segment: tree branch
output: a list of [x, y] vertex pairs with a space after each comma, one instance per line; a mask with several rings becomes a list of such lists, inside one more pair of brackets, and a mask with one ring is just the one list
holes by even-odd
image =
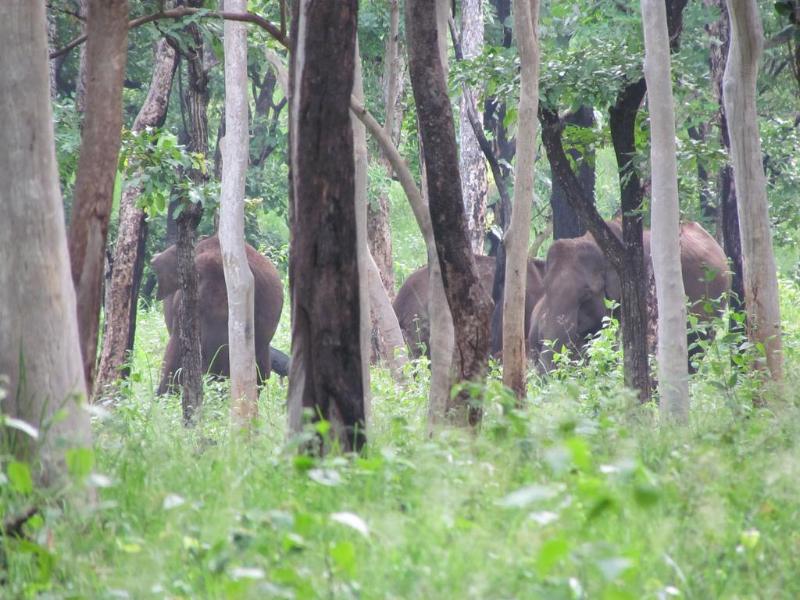
[[616, 270], [622, 269], [622, 261], [624, 250], [622, 242], [609, 228], [591, 201], [586, 195], [570, 164], [563, 147], [562, 138], [562, 123], [557, 113], [540, 103], [539, 108], [539, 118], [542, 128], [542, 139], [551, 167], [552, 177], [558, 181], [565, 191], [568, 203], [584, 222]]
[[[259, 26], [266, 31], [285, 48], [289, 49], [289, 41], [281, 30], [268, 20], [253, 13], [238, 13], [222, 11], [210, 11], [203, 9], [187, 7], [178, 7], [173, 9], [160, 11], [131, 20], [128, 24], [129, 30], [133, 29], [148, 23], [164, 19], [178, 19], [195, 15], [202, 17], [218, 18], [229, 20], [252, 23]], [[50, 54], [48, 58], [53, 59], [65, 54], [86, 41], [87, 35], [81, 35], [71, 41], [64, 47]]]

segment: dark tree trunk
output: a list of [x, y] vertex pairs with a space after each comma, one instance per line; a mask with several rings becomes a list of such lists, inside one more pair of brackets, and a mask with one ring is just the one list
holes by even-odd
[[90, 0], [86, 54], [87, 83], [86, 108], [74, 194], [74, 201], [68, 239], [73, 282], [76, 290], [79, 331], [87, 391], [92, 389], [97, 353], [97, 343], [104, 271], [105, 251], [121, 137], [122, 117], [122, 92], [127, 53], [128, 0], [101, 1]]
[[618, 272], [621, 284], [620, 323], [622, 334], [625, 380], [626, 385], [637, 390], [641, 401], [646, 401], [650, 398], [651, 386], [646, 336], [647, 328], [647, 315], [646, 292], [648, 283], [643, 251], [642, 187], [635, 161], [635, 138], [636, 116], [646, 91], [646, 84], [644, 78], [629, 84], [618, 93], [616, 104], [610, 108], [610, 129], [617, 162], [621, 192], [622, 238], [624, 249], [622, 264]]
[[[406, 0], [406, 30], [408, 38], [409, 70], [417, 109], [427, 177], [429, 204], [435, 241], [446, 294], [453, 318], [455, 337], [454, 367], [458, 381], [480, 381], [485, 377], [490, 341], [488, 316], [492, 308], [492, 302], [481, 285], [468, 237], [460, 184], [454, 122], [443, 70], [438, 50], [435, 5], [419, 0]], [[447, 413], [457, 422], [477, 424], [481, 417], [481, 407], [469, 404], [469, 394], [463, 391], [454, 399], [448, 401]]]
[[[144, 263], [144, 250], [147, 233], [147, 223], [144, 212], [137, 205], [137, 200], [142, 191], [139, 185], [127, 185], [120, 201], [119, 224], [107, 301], [105, 307], [106, 321], [104, 339], [95, 387], [95, 394], [102, 393], [105, 387], [121, 376], [127, 376], [127, 369], [122, 370], [127, 354], [132, 350], [135, 335], [137, 304]], [[132, 126], [132, 131], [138, 132], [147, 127], [157, 127], [162, 125], [166, 117], [169, 98], [176, 65], [176, 52], [164, 39], [156, 45], [154, 70], [147, 97]]]
[[[556, 178], [552, 183], [552, 190], [550, 200], [553, 218], [553, 239], [572, 238], [580, 237], [586, 232], [587, 228], [572, 208], [566, 198], [566, 194]], [[578, 166], [577, 176], [585, 193], [585, 197], [594, 199], [595, 177], [595, 172], [593, 156], [589, 155], [585, 156], [575, 147], [567, 150], [569, 156]], [[594, 125], [593, 107], [581, 106], [575, 111], [567, 115], [562, 119], [565, 125], [572, 125], [580, 127], [589, 128]]]
[[[203, 401], [201, 344], [198, 312], [198, 278], [194, 264], [196, 236], [196, 231], [202, 216], [203, 208], [201, 204], [192, 202], [187, 198], [181, 198], [183, 209], [176, 219], [178, 264], [179, 300], [177, 325], [179, 334], [181, 366], [182, 404], [184, 423], [192, 424]], [[187, 28], [193, 41], [187, 53], [188, 87], [186, 91], [186, 101], [189, 116], [188, 147], [189, 151], [201, 154], [205, 158], [208, 153], [208, 125], [207, 110], [209, 99], [208, 78], [203, 59], [204, 48], [202, 35], [197, 25], [193, 24]], [[190, 179], [200, 187], [205, 184], [205, 175], [196, 169], [190, 172]]]
[[309, 409], [315, 419], [326, 419], [343, 451], [359, 451], [366, 442], [364, 397], [360, 337], [359, 277], [357, 259], [353, 136], [349, 108], [354, 79], [357, 14], [357, 0], [341, 0], [312, 6], [310, 0], [299, 0], [293, 5], [290, 89], [299, 92], [291, 98], [290, 131], [292, 197], [291, 208], [292, 234], [289, 272], [292, 304], [292, 356], [289, 389], [289, 417], [291, 429], [296, 432], [302, 429], [302, 412]]

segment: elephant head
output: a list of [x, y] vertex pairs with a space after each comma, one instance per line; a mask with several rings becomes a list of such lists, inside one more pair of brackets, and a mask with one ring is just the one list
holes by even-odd
[[[609, 312], [605, 305], [604, 298], [620, 301], [620, 283], [617, 275], [590, 234], [586, 234], [580, 238], [556, 240], [548, 252], [544, 282], [545, 293], [537, 303], [531, 316], [528, 340], [529, 354], [542, 370], [550, 370], [553, 365], [553, 350], [579, 350], [586, 336], [594, 334], [601, 328], [603, 319]], [[545, 344], [545, 340], [551, 341], [553, 345]]]
[[[545, 292], [533, 311], [528, 340], [530, 355], [538, 364], [540, 370], [552, 370], [552, 349], [544, 342], [551, 339], [553, 348], [579, 351], [586, 337], [595, 333], [601, 328], [603, 317], [609, 314], [604, 298], [620, 302], [621, 290], [619, 277], [591, 235], [587, 233], [580, 238], [554, 241], [548, 254], [544, 284]], [[717, 299], [730, 289], [730, 277], [724, 252], [714, 238], [697, 223], [688, 222], [681, 225], [680, 236], [682, 272], [685, 292], [691, 303], [690, 311], [703, 321], [715, 316], [706, 312], [707, 300]], [[650, 268], [650, 232], [644, 231], [644, 263]], [[618, 220], [607, 223], [618, 237], [622, 236]]]

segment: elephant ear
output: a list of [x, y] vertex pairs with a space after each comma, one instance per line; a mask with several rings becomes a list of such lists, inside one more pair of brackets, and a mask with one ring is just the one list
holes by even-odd
[[178, 289], [177, 264], [177, 254], [174, 245], [165, 251], [154, 256], [151, 262], [151, 267], [156, 276], [158, 287], [156, 298], [162, 300], [173, 294]]
[[615, 301], [619, 302], [621, 298], [621, 285], [619, 277], [615, 269], [608, 265], [607, 264], [604, 275], [605, 291], [605, 297]]

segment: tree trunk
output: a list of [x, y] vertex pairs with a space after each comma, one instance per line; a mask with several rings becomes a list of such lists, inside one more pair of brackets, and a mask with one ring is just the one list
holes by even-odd
[[[249, 157], [249, 132], [247, 60], [247, 24], [226, 20], [224, 24], [225, 134], [220, 142], [222, 157], [219, 236], [228, 302], [228, 331], [231, 386], [231, 418], [236, 427], [248, 429], [258, 417], [258, 395], [255, 350], [254, 279], [247, 260], [244, 238], [244, 210], [245, 180]], [[245, 12], [247, 0], [226, 0], [225, 9], [234, 12]]]
[[[467, 115], [466, 104], [469, 100], [464, 91], [460, 99], [460, 159], [459, 164], [467, 223], [467, 228], [472, 251], [477, 254], [484, 254], [485, 215], [488, 190], [486, 167], [483, 155]], [[482, 0], [462, 0], [461, 47], [464, 59], [470, 59], [481, 54], [483, 47], [484, 29]]]
[[[47, 27], [48, 49], [48, 53], [53, 51], [57, 42], [57, 23], [55, 13], [51, 10], [47, 10]], [[51, 100], [56, 100], [58, 89], [57, 80], [58, 66], [57, 59], [48, 60], [49, 74], [49, 88]]]
[[[741, 240], [739, 232], [739, 222], [736, 191], [733, 175], [733, 170], [730, 164], [723, 164], [718, 174], [719, 204], [719, 218], [722, 243], [726, 254], [731, 262], [731, 269], [733, 273], [731, 290], [732, 294], [729, 304], [734, 309], [741, 310], [745, 308]], [[719, 107], [718, 116], [721, 143], [730, 157], [730, 141], [725, 113], [722, 84], [730, 40], [730, 21], [725, 0], [705, 0], [707, 5], [719, 9], [720, 17], [708, 26], [708, 33], [712, 40], [709, 51], [709, 56], [712, 90]]]
[[89, 416], [82, 406], [86, 396], [76, 316], [76, 298], [71, 279], [62, 201], [59, 186], [50, 102], [47, 57], [46, 17], [44, 3], [25, 0], [12, 0], [4, 5], [4, 18], [0, 20], [0, 38], [7, 44], [0, 56], [0, 145], [0, 201], [4, 214], [0, 222], [0, 283], [0, 372], [7, 377], [2, 405], [2, 414], [28, 422], [44, 437], [38, 442], [5, 426], [0, 434], [3, 449], [14, 449], [18, 458], [38, 460], [41, 470], [38, 475], [44, 485], [56, 484], [67, 475], [63, 452], [75, 447], [92, 448]]
[[[456, 380], [453, 364], [454, 340], [454, 323], [444, 286], [438, 251], [434, 234], [429, 203], [429, 188], [427, 178], [427, 167], [424, 155], [424, 144], [420, 135], [419, 147], [420, 175], [424, 208], [430, 227], [426, 240], [429, 280], [429, 291], [428, 304], [430, 323], [430, 338], [431, 374], [429, 396], [428, 418], [429, 430], [446, 420], [450, 403], [451, 389]], [[447, 45], [446, 36], [448, 28], [449, 4], [444, 0], [435, 0], [435, 19], [436, 43], [432, 50], [436, 52], [443, 70], [447, 73]], [[421, 130], [418, 116], [418, 129]], [[409, 47], [409, 58], [412, 53]]]
[[389, 138], [396, 142], [395, 135], [395, 129], [399, 126], [398, 111], [398, 102], [402, 94], [403, 75], [402, 70], [402, 58], [400, 51], [399, 18], [400, 13], [399, 0], [389, 0], [390, 20], [389, 34], [386, 41], [385, 61], [383, 81], [385, 113], [384, 130]]
[[371, 254], [368, 257], [368, 278], [370, 305], [373, 327], [381, 338], [385, 351], [386, 359], [394, 380], [402, 380], [403, 376], [402, 369], [407, 361], [407, 350], [398, 319], [380, 276], [380, 272]]
[[300, 0], [293, 5], [290, 87], [291, 218], [292, 234], [289, 272], [292, 304], [292, 357], [288, 396], [289, 428], [294, 434], [302, 431], [304, 410], [310, 411], [313, 419], [325, 419], [331, 424], [335, 439], [343, 451], [359, 451], [366, 441], [364, 396], [360, 336], [360, 316], [352, 127], [348, 111], [354, 79], [357, 1], [349, 0], [312, 6], [311, 0]]
[[727, 3], [731, 21], [731, 37], [729, 54], [723, 80], [724, 102], [730, 137], [734, 177], [737, 193], [744, 200], [737, 205], [744, 260], [744, 283], [748, 320], [748, 334], [753, 342], [763, 344], [766, 356], [766, 366], [773, 381], [780, 382], [783, 376], [783, 361], [778, 286], [769, 221], [768, 206], [756, 107], [756, 86], [758, 63], [763, 50], [763, 30], [756, 0], [742, 0]]
[[[81, 115], [85, 114], [86, 107], [87, 85], [88, 78], [87, 73], [87, 61], [88, 43], [80, 44], [79, 51], [79, 64], [75, 87], [75, 102], [77, 112]], [[77, 13], [80, 19], [81, 27], [81, 32], [84, 36], [87, 32], [87, 26], [90, 0], [77, 0]]]
[[[429, 207], [444, 289], [453, 318], [455, 349], [453, 369], [458, 381], [481, 381], [486, 373], [489, 344], [489, 325], [487, 317], [491, 311], [492, 303], [478, 279], [477, 270], [467, 236], [465, 215], [459, 182], [458, 161], [453, 118], [446, 85], [444, 67], [440, 58], [436, 9], [418, 0], [407, 0], [406, 5], [406, 28], [408, 39], [410, 73], [417, 108], [427, 176]], [[481, 419], [481, 407], [470, 403], [469, 394], [463, 390], [453, 398], [449, 398], [445, 414], [455, 423], [476, 425]]]
[[[365, 420], [369, 421], [371, 415], [370, 356], [372, 323], [371, 318], [369, 280], [369, 266], [370, 256], [369, 252], [367, 218], [368, 196], [368, 153], [365, 127], [354, 114], [349, 113], [353, 135], [354, 169], [354, 191], [356, 236], [356, 250], [358, 278], [359, 332], [364, 413]], [[364, 102], [364, 93], [362, 69], [357, 33], [354, 55], [354, 78], [352, 96], [360, 102]]]
[[74, 193], [74, 199], [69, 234], [69, 246], [72, 276], [77, 295], [78, 323], [87, 390], [92, 388], [96, 358], [106, 242], [121, 138], [122, 116], [122, 92], [127, 54], [128, 0], [90, 0], [87, 30], [87, 88], [86, 109]]
[[[179, 294], [177, 326], [181, 360], [182, 412], [185, 424], [192, 425], [203, 400], [201, 342], [198, 311], [198, 276], [194, 265], [196, 233], [204, 209], [200, 203], [193, 203], [186, 197], [180, 199], [181, 212], [175, 220], [177, 240]], [[192, 42], [187, 54], [188, 87], [185, 100], [188, 107], [189, 125], [187, 150], [200, 154], [205, 161], [208, 152], [208, 126], [207, 109], [209, 100], [208, 77], [203, 61], [204, 49], [202, 33], [196, 23], [186, 27]], [[189, 176], [196, 185], [201, 186], [205, 183], [205, 176], [200, 170], [191, 170]]]
[[525, 397], [526, 354], [525, 303], [527, 272], [527, 253], [530, 234], [531, 209], [534, 198], [534, 168], [536, 151], [539, 65], [539, 47], [537, 30], [539, 9], [539, 0], [514, 0], [514, 29], [517, 33], [521, 71], [520, 98], [518, 110], [518, 144], [516, 161], [513, 211], [504, 244], [506, 248], [505, 285], [503, 308], [503, 383], [514, 391], [520, 403]]
[[638, 172], [634, 162], [635, 151], [635, 120], [646, 89], [646, 82], [643, 78], [622, 89], [618, 95], [616, 103], [610, 110], [610, 129], [618, 167], [621, 195], [623, 256], [619, 271], [621, 286], [621, 323], [625, 380], [627, 386], [637, 391], [642, 402], [649, 401], [651, 388], [646, 339], [647, 322], [646, 299], [647, 277], [643, 254], [642, 190]]
[[[120, 202], [119, 221], [108, 300], [105, 306], [105, 330], [99, 366], [95, 383], [95, 396], [101, 393], [121, 375], [127, 352], [132, 350], [135, 334], [138, 293], [144, 264], [144, 248], [147, 232], [147, 224], [144, 211], [137, 207], [137, 200], [142, 190], [141, 185], [129, 185], [124, 189]], [[160, 40], [156, 46], [154, 71], [147, 96], [131, 128], [133, 132], [139, 132], [148, 127], [157, 127], [164, 123], [166, 116], [173, 79], [177, 63], [175, 51], [166, 40]]]
[[[586, 226], [570, 206], [565, 196], [565, 192], [556, 179], [553, 179], [550, 201], [553, 218], [553, 239], [574, 238], [582, 236], [586, 231]], [[578, 178], [585, 191], [586, 197], [594, 198], [595, 180], [595, 172], [593, 156], [589, 155], [584, 156], [580, 150], [573, 148], [567, 152], [578, 166]], [[593, 108], [589, 106], [581, 106], [575, 111], [565, 116], [562, 120], [565, 124], [586, 128], [591, 128], [594, 124]]]
[[674, 108], [671, 77], [671, 65], [665, 5], [663, 0], [642, 0], [641, 6], [646, 54], [644, 66], [648, 92], [648, 103], [651, 125], [651, 162], [652, 184], [651, 219], [651, 251], [658, 310], [657, 343], [659, 407], [664, 421], [687, 422], [689, 414], [688, 359], [686, 331], [686, 307], [681, 265], [679, 209]]

